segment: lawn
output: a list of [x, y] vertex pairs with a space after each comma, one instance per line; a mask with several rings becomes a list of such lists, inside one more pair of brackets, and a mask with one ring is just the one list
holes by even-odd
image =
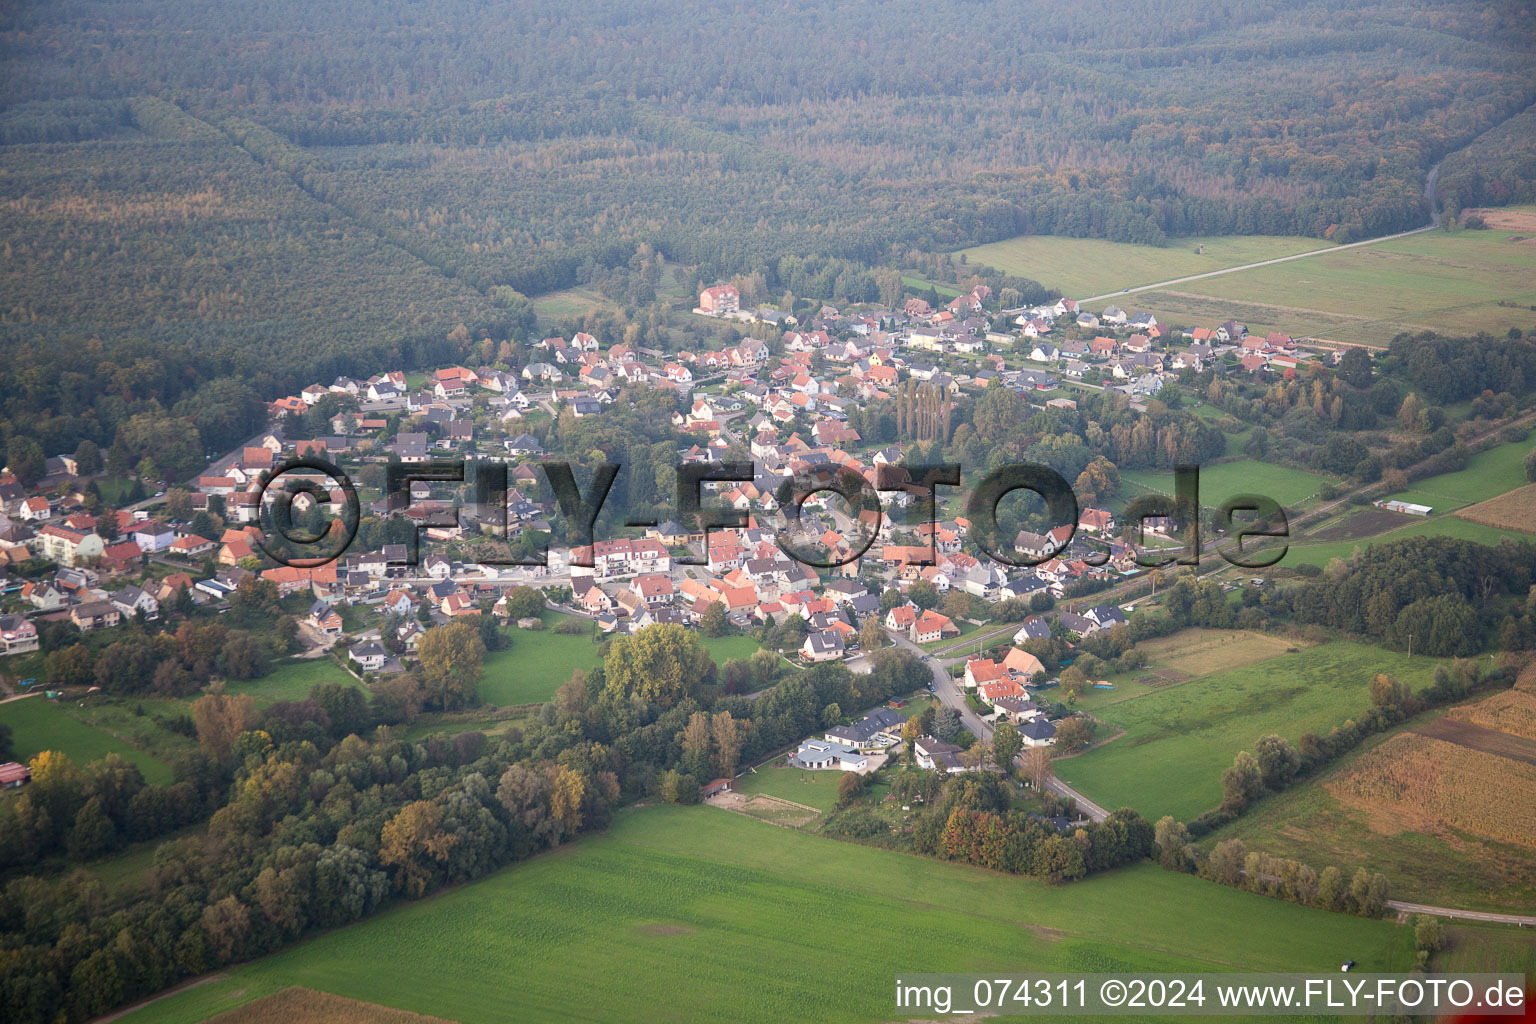
[[736, 791], [748, 795], [761, 794], [816, 808], [824, 812], [831, 812], [837, 801], [838, 782], [844, 773], [835, 770], [815, 771], [787, 767], [781, 757], [759, 768], [756, 772], [742, 777], [732, 786]]
[[728, 661], [748, 658], [762, 647], [753, 637], [743, 634], [729, 634], [721, 637], [708, 637], [700, 636], [700, 641], [718, 666], [723, 665]]
[[[600, 645], [592, 642], [590, 621], [578, 619], [587, 629], [579, 635], [564, 635], [553, 632], [552, 626], [571, 617], [547, 611], [542, 615], [547, 627], [543, 631], [509, 630], [510, 648], [489, 654], [486, 658], [479, 691], [482, 701], [500, 706], [540, 703], [551, 699], [558, 687], [569, 679], [576, 669], [588, 671], [601, 663]], [[738, 633], [719, 637], [700, 637], [701, 642], [718, 665], [730, 660], [748, 657], [761, 646], [752, 638]]]
[[137, 764], [147, 781], [156, 784], [169, 784], [173, 777], [170, 765], [96, 728], [75, 719], [61, 707], [40, 697], [0, 703], [0, 721], [12, 727], [17, 758], [24, 762], [45, 749], [64, 752], [79, 767], [113, 753]]
[[588, 671], [601, 663], [600, 646], [591, 642], [590, 623], [579, 619], [588, 629], [580, 634], [568, 635], [555, 633], [550, 627], [570, 617], [545, 612], [546, 630], [509, 629], [510, 647], [486, 655], [479, 690], [480, 699], [488, 703], [500, 706], [540, 703], [551, 699], [558, 688], [578, 669]]
[[[1222, 236], [1170, 239], [1166, 248], [1089, 239], [1048, 236], [1024, 236], [963, 250], [970, 263], [989, 265], [1006, 273], [1033, 279], [1072, 298], [1092, 295], [1329, 247], [1329, 243], [1320, 239], [1289, 236]], [[1132, 295], [1120, 305], [1138, 301]]]
[[1430, 684], [1437, 659], [1416, 658], [1364, 644], [1338, 641], [1158, 688], [1137, 697], [1094, 708], [1093, 715], [1110, 726], [1126, 730], [1126, 735], [1082, 755], [1057, 761], [1057, 775], [1105, 807], [1133, 806], [1151, 821], [1167, 813], [1186, 821], [1219, 804], [1222, 794], [1220, 775], [1240, 750], [1250, 749], [1259, 736], [1275, 732], [1295, 743], [1304, 732], [1323, 733], [1369, 707], [1367, 684], [1377, 672], [1387, 672], [1417, 688]]
[[1342, 804], [1324, 787], [1327, 780], [1400, 731], [1370, 739], [1337, 763], [1328, 774], [1261, 801], [1238, 820], [1213, 834], [1211, 841], [1235, 837], [1267, 852], [1303, 860], [1318, 869], [1333, 863], [1348, 875], [1360, 866], [1387, 875], [1395, 898], [1435, 905], [1492, 910], [1521, 910], [1536, 906], [1536, 865], [1529, 850], [1451, 830], [1442, 835], [1396, 830], [1363, 811]]
[[1176, 285], [1169, 290], [1126, 296], [1121, 305], [1129, 303], [1180, 324], [1215, 324], [1232, 316], [1248, 324], [1250, 331], [1280, 330], [1295, 336], [1385, 346], [1398, 332], [1432, 330], [1458, 337], [1482, 331], [1500, 335], [1513, 326], [1531, 327], [1530, 307], [1536, 304], [1536, 246], [1512, 243], [1510, 230], [1481, 231], [1427, 232], [1402, 239]]
[[263, 678], [241, 682], [231, 682], [226, 685], [226, 692], [252, 695], [258, 705], [263, 706], [282, 700], [296, 701], [305, 699], [314, 685], [323, 682], [336, 682], [356, 686], [362, 685], [357, 679], [337, 665], [328, 656], [310, 659], [294, 659], [279, 663]]
[[[1314, 473], [1248, 459], [1240, 459], [1200, 467], [1200, 500], [1203, 505], [1217, 507], [1230, 498], [1243, 493], [1255, 493], [1271, 498], [1288, 510], [1311, 497], [1330, 482], [1328, 478]], [[1122, 480], [1146, 489], [1172, 495], [1174, 487], [1174, 476], [1172, 471], [1122, 471]], [[1122, 490], [1123, 497], [1133, 497], [1141, 492], [1135, 486]]]
[[134, 1023], [190, 1024], [293, 984], [471, 1024], [582, 1020], [754, 1022], [872, 1022], [892, 1019], [891, 979], [902, 971], [1020, 971], [1331, 970], [1342, 959], [1356, 959], [1361, 971], [1405, 971], [1412, 962], [1411, 937], [1394, 923], [1329, 914], [1232, 890], [1144, 864], [1059, 888], [966, 866], [822, 839], [713, 808], [656, 806], [622, 813], [610, 831], [484, 879], [242, 967], [123, 1018]]

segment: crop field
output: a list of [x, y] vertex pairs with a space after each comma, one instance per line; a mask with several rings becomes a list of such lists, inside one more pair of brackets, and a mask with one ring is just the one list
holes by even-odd
[[1366, 644], [1338, 641], [1216, 673], [1092, 709], [1094, 716], [1110, 726], [1126, 730], [1124, 736], [1076, 757], [1057, 762], [1057, 774], [1105, 807], [1131, 806], [1152, 821], [1166, 813], [1186, 821], [1219, 804], [1222, 793], [1220, 775], [1240, 750], [1251, 749], [1257, 737], [1275, 732], [1295, 743], [1304, 732], [1324, 733], [1370, 706], [1366, 686], [1375, 673], [1387, 672], [1416, 688], [1429, 684], [1437, 660], [1421, 657], [1415, 659]]
[[[1311, 497], [1332, 481], [1321, 475], [1249, 459], [1242, 459], [1200, 467], [1200, 500], [1203, 505], [1214, 507], [1241, 493], [1255, 493], [1269, 497], [1288, 509]], [[1174, 487], [1173, 472], [1129, 471], [1121, 474], [1123, 480], [1150, 490], [1172, 495]], [[1127, 497], [1139, 493], [1132, 489], [1121, 492]]]
[[[470, 1024], [586, 1020], [769, 1022], [796, 1020], [875, 1022], [892, 1018], [891, 978], [915, 964], [932, 971], [1044, 970], [1323, 970], [1352, 957], [1363, 971], [1406, 970], [1413, 960], [1409, 932], [1392, 923], [1331, 914], [1228, 889], [1143, 864], [1059, 888], [962, 865], [826, 840], [709, 807], [654, 806], [622, 813], [608, 834], [587, 839], [467, 885], [244, 966], [122, 1018], [133, 1023], [191, 1024], [294, 985]], [[591, 965], [604, 964], [600, 985]]]
[[[1385, 820], [1337, 800], [1325, 786], [1331, 775], [1263, 799], [1248, 812], [1204, 841], [1208, 845], [1225, 838], [1242, 838], [1250, 847], [1303, 861], [1319, 869], [1332, 863], [1348, 874], [1361, 867], [1387, 874], [1395, 898], [1472, 909], [1528, 911], [1536, 902], [1536, 856], [1527, 848], [1448, 829], [1429, 833], [1409, 829], [1385, 830]], [[1348, 771], [1354, 763], [1368, 757], [1388, 737], [1375, 737], [1342, 761], [1333, 774]], [[1529, 936], [1524, 940], [1536, 946], [1536, 940]]]
[[[1328, 247], [1329, 243], [1319, 239], [1288, 236], [1223, 236], [1172, 238], [1166, 248], [1113, 242], [1107, 240], [1036, 235], [1019, 237], [962, 250], [969, 263], [989, 265], [1006, 273], [1033, 279], [1072, 298], [1102, 294], [1121, 289]], [[1136, 296], [1127, 296], [1119, 305], [1135, 304]]]
[[1447, 929], [1448, 947], [1435, 957], [1435, 970], [1446, 973], [1505, 972], [1523, 973], [1529, 976], [1536, 975], [1536, 940], [1532, 939], [1529, 929], [1513, 929], [1506, 926], [1459, 922]]
[[442, 1019], [349, 999], [331, 994], [294, 986], [214, 1017], [214, 1024], [452, 1024]]
[[1147, 310], [1177, 324], [1216, 324], [1230, 317], [1246, 322], [1251, 331], [1279, 330], [1294, 336], [1384, 346], [1398, 333], [1431, 330], [1458, 336], [1481, 331], [1498, 334], [1513, 326], [1528, 328], [1536, 295], [1536, 247], [1511, 240], [1521, 237], [1506, 230], [1434, 232], [1176, 285], [1169, 289], [1125, 296], [1117, 305]]
[[1455, 708], [1447, 712], [1447, 717], [1467, 722], [1514, 736], [1536, 741], [1536, 695], [1522, 690], [1510, 690], [1496, 694], [1476, 703]]
[[0, 721], [12, 727], [17, 758], [24, 762], [44, 750], [60, 751], [81, 766], [114, 753], [138, 765], [146, 780], [152, 783], [169, 784], [173, 779], [170, 765], [96, 728], [77, 720], [60, 707], [40, 697], [0, 703]]
[[1536, 484], [1529, 484], [1493, 498], [1457, 510], [1455, 514], [1465, 520], [1499, 529], [1536, 533]]
[[1325, 786], [1339, 802], [1367, 814], [1374, 827], [1383, 832], [1408, 831], [1449, 834], [1461, 833], [1536, 850], [1536, 766], [1417, 733], [1406, 733], [1395, 736], [1329, 779]]

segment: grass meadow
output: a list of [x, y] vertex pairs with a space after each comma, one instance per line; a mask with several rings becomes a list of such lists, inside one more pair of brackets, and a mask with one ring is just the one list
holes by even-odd
[[1304, 563], [1325, 567], [1333, 558], [1349, 559], [1356, 550], [1363, 550], [1373, 544], [1380, 544], [1420, 536], [1444, 536], [1462, 539], [1493, 546], [1504, 540], [1530, 540], [1529, 536], [1515, 531], [1501, 529], [1449, 515], [1421, 519], [1416, 519], [1388, 532], [1354, 539], [1313, 543], [1303, 541], [1292, 544], [1280, 564], [1289, 567]]
[[1155, 688], [1127, 698], [1091, 708], [1093, 715], [1111, 727], [1126, 730], [1123, 736], [1083, 754], [1056, 762], [1058, 776], [1104, 807], [1130, 806], [1152, 821], [1167, 813], [1186, 821], [1221, 803], [1221, 774], [1240, 750], [1250, 749], [1258, 737], [1275, 732], [1295, 743], [1304, 732], [1323, 733], [1369, 707], [1368, 682], [1377, 672], [1387, 672], [1417, 689], [1430, 683], [1437, 659], [1415, 658], [1360, 643], [1338, 641]]
[[1412, 962], [1411, 936], [1393, 923], [1335, 915], [1220, 887], [1144, 864], [1059, 888], [971, 867], [822, 839], [714, 808], [657, 806], [623, 812], [611, 831], [248, 965], [121, 1018], [132, 1024], [190, 1024], [293, 985], [473, 1024], [583, 1020], [755, 1022], [877, 1022], [893, 1018], [892, 978], [902, 971], [1332, 970], [1341, 959], [1357, 959], [1360, 971], [1405, 971]]
[[[508, 648], [487, 655], [479, 690], [482, 701], [499, 706], [539, 703], [551, 699], [556, 691], [577, 669], [587, 671], [601, 664], [601, 645], [593, 642], [588, 621], [579, 619], [588, 629], [581, 634], [565, 635], [553, 632], [552, 626], [571, 617], [552, 612], [545, 612], [546, 629], [539, 631], [513, 629], [508, 632], [511, 642]], [[716, 663], [748, 657], [761, 646], [753, 638], [739, 633], [718, 637], [700, 637], [701, 642]]]
[[[1170, 239], [1166, 247], [1145, 246], [1101, 240], [1037, 235], [1019, 237], [962, 250], [969, 263], [989, 265], [1010, 274], [1031, 278], [1070, 297], [1087, 296], [1329, 247], [1329, 243], [1321, 239], [1286, 236], [1215, 236]], [[1135, 305], [1137, 297], [1128, 295], [1125, 300]]]
[[240, 682], [229, 681], [226, 685], [226, 692], [251, 695], [259, 707], [284, 700], [297, 701], [307, 698], [313, 686], [323, 682], [332, 682], [361, 687], [361, 683], [327, 656], [308, 659], [292, 659], [279, 663], [265, 676], [258, 679]]
[[1216, 324], [1230, 317], [1246, 322], [1251, 331], [1277, 330], [1297, 336], [1384, 346], [1398, 333], [1431, 330], [1458, 337], [1482, 331], [1499, 334], [1514, 326], [1530, 328], [1532, 306], [1536, 306], [1536, 246], [1510, 240], [1519, 236], [1507, 230], [1427, 232], [1396, 240], [1219, 276], [1125, 297], [1122, 307], [1128, 303], [1179, 324]]
[[[1240, 459], [1200, 467], [1200, 500], [1203, 505], [1216, 507], [1238, 494], [1255, 493], [1272, 498], [1287, 509], [1299, 504], [1314, 495], [1331, 481], [1322, 475], [1249, 459]], [[1134, 486], [1122, 488], [1122, 497], [1136, 497], [1143, 489], [1172, 495], [1174, 488], [1174, 476], [1172, 472], [1136, 470], [1122, 472], [1121, 479]]]
[[41, 697], [34, 697], [0, 704], [0, 723], [11, 725], [17, 759], [24, 762], [45, 750], [60, 751], [81, 766], [114, 753], [138, 765], [146, 780], [156, 784], [169, 784], [172, 780], [172, 766], [154, 756], [75, 718], [62, 707]]

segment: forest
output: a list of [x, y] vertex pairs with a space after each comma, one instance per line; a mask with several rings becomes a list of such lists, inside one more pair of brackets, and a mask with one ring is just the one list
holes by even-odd
[[[1294, 9], [1278, 1], [1086, 3], [1069, 18], [1047, 3], [791, 4], [770, 14], [746, 4], [596, 2], [578, 7], [378, 4], [364, 11], [277, 1], [167, 8], [137, 0], [83, 0], [9, 6], [0, 17], [0, 234], [0, 346], [13, 380], [90, 341], [114, 352], [141, 342], [176, 355], [147, 389], [107, 383], [126, 409], [55, 399], [45, 372], [42, 396], [7, 394], [0, 443], [22, 434], [55, 454], [88, 439], [105, 449], [129, 414], [183, 418], [216, 447], [251, 425], [238, 410], [216, 425], [177, 409], [222, 377], [241, 380], [265, 400], [315, 379], [464, 358], [466, 341], [526, 339], [535, 327], [527, 296], [599, 283], [648, 343], [662, 343], [657, 266], [686, 267], [680, 287], [728, 277], [746, 281], [754, 300], [892, 301], [902, 288], [890, 269], [924, 254], [1035, 231], [1152, 243], [1191, 233], [1305, 234], [1343, 240], [1412, 227], [1426, 221], [1425, 173], [1444, 158], [1444, 182], [1461, 206], [1525, 196], [1531, 136], [1518, 130], [1536, 94], [1530, 25], [1513, 7], [1396, 1], [1369, 9], [1341, 0]], [[1032, 281], [1008, 280], [1023, 302], [1044, 294]], [[811, 43], [834, 42], [835, 60]], [[111, 46], [93, 44], [111, 24]]]

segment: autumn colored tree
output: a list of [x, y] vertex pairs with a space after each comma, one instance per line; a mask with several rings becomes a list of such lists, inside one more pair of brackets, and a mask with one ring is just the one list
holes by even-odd
[[678, 625], [657, 624], [645, 627], [632, 636], [619, 638], [612, 645], [604, 661], [606, 681], [605, 696], [612, 700], [627, 701], [632, 695], [667, 709], [714, 680], [716, 668], [694, 631]]
[[1024, 774], [1036, 792], [1043, 793], [1054, 775], [1054, 767], [1050, 748], [1043, 746], [1029, 747], [1024, 753]]
[[249, 694], [235, 695], [217, 693], [204, 695], [191, 705], [200, 747], [212, 757], [221, 762], [229, 761], [236, 737], [254, 720], [255, 707], [253, 698]]
[[721, 711], [713, 716], [714, 768], [717, 777], [730, 777], [734, 775], [738, 764], [746, 732], [750, 725], [750, 721], [734, 719], [729, 711]]
[[561, 765], [555, 772], [550, 789], [550, 807], [552, 816], [560, 825], [565, 836], [571, 836], [580, 830], [584, 819], [583, 806], [587, 791], [587, 779], [583, 773]]
[[485, 649], [477, 628], [470, 623], [457, 622], [427, 630], [419, 638], [417, 650], [428, 703], [446, 709], [460, 707], [475, 700], [482, 671]]
[[384, 827], [380, 836], [379, 858], [381, 863], [395, 868], [395, 885], [397, 890], [409, 898], [418, 897], [428, 891], [439, 866], [447, 860], [458, 837], [442, 829], [442, 809], [430, 801], [418, 800], [404, 806]]

